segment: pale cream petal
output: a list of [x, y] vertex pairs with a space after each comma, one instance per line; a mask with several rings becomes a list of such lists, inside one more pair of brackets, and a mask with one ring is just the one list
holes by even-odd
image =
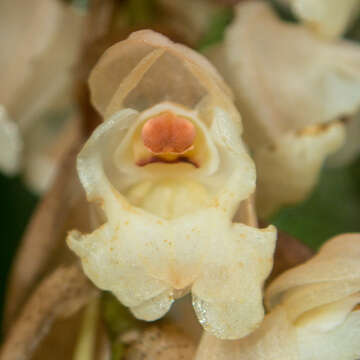
[[205, 335], [202, 339], [196, 355], [195, 360], [231, 360], [235, 359], [244, 360], [338, 360], [356, 360], [360, 355], [360, 311], [348, 312], [343, 321], [330, 329], [326, 331], [322, 330], [313, 330], [308, 327], [294, 326], [287, 317], [287, 312], [282, 306], [278, 306], [269, 314], [265, 318], [260, 328], [248, 336], [242, 339], [233, 341], [220, 340], [209, 335]]
[[[169, 289], [167, 285], [147, 274], [142, 269], [141, 259], [133, 254], [129, 254], [119, 257], [118, 254], [109, 237], [111, 230], [109, 226], [103, 226], [90, 235], [82, 235], [78, 232], [74, 231], [70, 233], [67, 239], [68, 246], [78, 255], [81, 256], [83, 268], [85, 273], [92, 281], [96, 286], [103, 290], [111, 290], [124, 305], [134, 308], [139, 307], [152, 299], [157, 297]], [[152, 315], [154, 310], [150, 309], [148, 316]], [[145, 316], [145, 312], [141, 312]]]
[[[246, 337], [239, 340], [231, 341], [221, 340], [206, 334], [202, 338], [195, 360], [229, 359], [262, 360], [315, 360], [357, 360], [360, 355], [360, 312], [358, 306], [360, 299], [359, 267], [360, 251], [360, 234], [346, 234], [337, 237], [327, 242], [316, 256], [304, 264], [287, 271], [271, 284], [267, 294], [270, 299], [271, 309], [258, 329]], [[357, 285], [350, 290], [353, 279], [357, 280]], [[291, 298], [298, 296], [298, 301], [294, 302]], [[302, 296], [301, 291], [307, 293], [307, 297]]]
[[[278, 306], [266, 316], [260, 328], [245, 338], [234, 341], [226, 341], [214, 338], [209, 335], [204, 335], [197, 352], [195, 360], [225, 360], [229, 359], [254, 360], [337, 360], [357, 360], [360, 354], [360, 311], [350, 311], [348, 307], [340, 318], [339, 316], [335, 325], [334, 321], [329, 329], [323, 326], [328, 324], [329, 319], [334, 320], [333, 310], [338, 314], [334, 306], [326, 308], [320, 316], [309, 317], [307, 326], [301, 324], [293, 325], [287, 316], [287, 312], [282, 306]], [[347, 304], [354, 303], [353, 298], [350, 302], [346, 300]], [[324, 319], [325, 312], [328, 319]], [[359, 300], [358, 296], [355, 302]]]
[[2, 71], [2, 79], [0, 89], [0, 102], [7, 106], [14, 101], [14, 97], [16, 93], [31, 76], [32, 68], [34, 59], [40, 55], [51, 43], [57, 28], [61, 20], [61, 4], [53, 0], [37, 0], [30, 2], [24, 2], [20, 0], [3, 0], [0, 5], [0, 15], [2, 31], [0, 38], [0, 44], [2, 51], [2, 55], [0, 59], [0, 64]]
[[350, 296], [358, 292], [360, 285], [360, 280], [348, 280], [346, 281], [327, 281], [299, 286], [284, 293], [282, 301], [287, 309], [289, 318], [294, 322], [303, 314], [312, 309], [334, 302], [341, 300], [345, 297]]
[[357, 360], [360, 356], [360, 311], [353, 311], [355, 312], [350, 312], [342, 323], [328, 331], [309, 331], [307, 328], [297, 327], [297, 337], [299, 352], [299, 360], [313, 360], [316, 353], [316, 360]]
[[[242, 114], [244, 127], [244, 136], [254, 157], [259, 174], [259, 208], [261, 216], [269, 216], [281, 206], [301, 201], [309, 194], [316, 184], [321, 167], [328, 156], [338, 150], [344, 141], [344, 125], [340, 120], [354, 115], [360, 109], [360, 49], [356, 44], [343, 40], [335, 42], [330, 42], [316, 35], [303, 25], [286, 22], [277, 17], [270, 5], [263, 1], [255, 0], [237, 4], [235, 19], [226, 32], [224, 43], [208, 50], [207, 55], [221, 71], [225, 78], [233, 88], [237, 104]], [[304, 158], [300, 161], [296, 160], [300, 154]]]
[[[116, 44], [106, 51], [92, 72], [89, 81], [93, 101], [98, 111], [108, 117], [125, 107], [129, 107], [139, 111], [150, 107], [164, 100], [173, 101], [189, 108], [195, 108], [207, 94], [217, 96], [231, 107], [223, 93], [229, 97], [230, 91], [212, 65], [204, 58], [192, 50], [182, 45], [173, 43], [164, 36], [149, 30], [144, 30], [132, 34], [127, 40]], [[180, 80], [183, 84], [182, 88], [177, 85]], [[168, 70], [164, 77], [164, 69]], [[183, 91], [185, 87], [187, 91]]]
[[[82, 37], [82, 32], [86, 18], [72, 7], [55, 0], [36, 0], [32, 2], [13, 1], [4, 0], [0, 6], [0, 14], [1, 24], [5, 29], [0, 37], [0, 45], [2, 49], [0, 64], [2, 71], [2, 80], [0, 86], [0, 102], [5, 108], [17, 129], [18, 136], [24, 150], [20, 156], [9, 147], [9, 151], [1, 156], [9, 156], [9, 162], [16, 164], [10, 157], [19, 156], [17, 170], [23, 170], [25, 174], [25, 180], [30, 187], [37, 192], [42, 192], [47, 189], [61, 159], [61, 150], [59, 153], [55, 133], [59, 134], [66, 132], [67, 126], [75, 112], [72, 91], [73, 67], [78, 59]], [[12, 134], [3, 127], [0, 131], [5, 140], [1, 143], [13, 142]], [[64, 121], [60, 122], [58, 117], [63, 117]], [[40, 133], [45, 136], [39, 140]], [[22, 168], [18, 167], [21, 161]], [[42, 142], [47, 145], [41, 146]]]
[[[360, 313], [359, 309], [360, 297], [359, 269], [360, 249], [360, 234], [345, 234], [337, 237], [327, 242], [316, 256], [304, 264], [287, 271], [273, 282], [268, 290], [270, 297], [271, 309], [258, 329], [249, 335], [239, 340], [228, 341], [215, 338], [208, 334], [204, 334], [200, 343], [195, 359], [199, 360], [226, 359], [265, 360], [357, 360], [360, 355]], [[353, 277], [357, 281], [357, 285], [350, 290]], [[290, 298], [298, 296], [298, 302]], [[306, 292], [307, 297], [302, 296]]]
[[231, 242], [230, 236], [225, 236], [230, 239], [219, 249], [216, 243], [210, 248], [208, 257], [203, 273], [195, 282], [192, 289], [194, 307], [199, 320], [203, 327], [217, 337], [224, 339], [234, 339], [243, 337], [255, 330], [259, 325], [264, 315], [262, 304], [262, 292], [263, 284], [272, 269], [274, 247], [276, 236], [275, 228], [271, 227], [261, 230], [237, 223], [234, 227], [236, 238]]
[[166, 291], [155, 297], [135, 307], [129, 308], [136, 318], [142, 319], [148, 321], [153, 321], [158, 319], [164, 316], [169, 310], [174, 301], [173, 291], [171, 289], [167, 289]]
[[237, 340], [222, 340], [206, 335], [203, 336], [196, 355], [195, 360], [288, 360], [300, 360], [297, 350], [296, 330], [287, 319], [286, 311], [279, 307], [266, 316], [259, 329], [243, 339]]
[[309, 332], [327, 332], [335, 328], [344, 322], [349, 314], [360, 302], [360, 291], [343, 299], [318, 307], [316, 307], [306, 312], [299, 317], [294, 323], [296, 327], [304, 329]]
[[61, 17], [60, 12], [61, 7], [57, 1], [47, 0], [37, 0], [31, 3], [18, 0], [3, 0], [0, 5], [0, 17], [1, 27], [0, 46], [2, 50], [0, 59], [1, 75], [0, 93], [1, 115], [1, 128], [0, 132], [1, 140], [1, 144], [6, 150], [2, 151], [1, 170], [8, 174], [14, 174], [20, 170], [23, 143], [21, 131], [17, 122], [18, 120], [14, 113], [17, 95], [26, 82], [31, 76], [34, 59], [40, 55], [51, 42]]
[[334, 0], [281, 0], [281, 2], [288, 4], [292, 7], [294, 14], [314, 31], [319, 34], [326, 37], [333, 38], [341, 36], [356, 18], [359, 14], [360, 6], [359, 0], [340, 0], [342, 1]]
[[360, 113], [358, 113], [347, 120], [345, 124], [346, 136], [345, 141], [343, 145], [336, 153], [329, 157], [327, 164], [328, 166], [333, 167], [344, 166], [348, 165], [357, 158], [360, 153], [360, 140], [359, 142], [360, 134]]
[[6, 174], [11, 175], [15, 174], [19, 169], [21, 165], [21, 159], [23, 144], [19, 130], [16, 123], [11, 119], [7, 112], [5, 107], [0, 105], [0, 170]]
[[224, 46], [224, 54], [228, 68], [226, 79], [233, 88], [241, 109], [247, 131], [252, 130], [251, 121], [259, 133], [252, 131], [251, 137], [261, 139], [286, 131], [300, 130], [307, 126], [332, 121], [342, 116], [354, 114], [360, 106], [360, 50], [356, 45], [346, 41], [331, 43], [316, 37], [303, 26], [281, 21], [265, 2], [254, 1], [238, 4], [236, 11], [236, 17], [226, 34]]
[[54, 112], [47, 112], [37, 119], [23, 136], [24, 146], [25, 150], [23, 154], [23, 167], [22, 172], [24, 180], [29, 188], [36, 193], [41, 194], [45, 192], [51, 186], [59, 168], [60, 163], [66, 154], [73, 148], [75, 143], [81, 141], [82, 136], [82, 126], [79, 115], [76, 113], [72, 116], [66, 112], [62, 111], [67, 107], [53, 107]]
[[330, 240], [322, 247], [317, 255], [306, 263], [295, 268], [287, 271], [281, 275], [271, 283], [266, 292], [266, 302], [270, 309], [280, 303], [284, 303], [288, 309], [290, 317], [294, 321], [303, 313], [314, 308], [331, 302], [340, 300], [345, 297], [358, 292], [360, 288], [360, 234], [344, 234], [336, 237]]
[[275, 146], [271, 147], [260, 147], [254, 150], [253, 155], [258, 171], [258, 182], [257, 203], [259, 210], [259, 215], [265, 217], [275, 212], [282, 205], [289, 205], [294, 204], [304, 199], [311, 191], [317, 183], [324, 161], [328, 155], [334, 153], [340, 146], [343, 142], [345, 137], [345, 131], [343, 123], [335, 122], [326, 127], [322, 126], [311, 128], [300, 133], [289, 134], [281, 138]]

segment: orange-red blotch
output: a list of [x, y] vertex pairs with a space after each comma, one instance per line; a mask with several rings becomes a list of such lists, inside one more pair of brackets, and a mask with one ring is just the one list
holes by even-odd
[[177, 116], [171, 112], [165, 112], [148, 120], [147, 120], [142, 130], [142, 139], [144, 144], [151, 152], [156, 154], [171, 153], [181, 154], [190, 149], [194, 142], [196, 134], [196, 129], [192, 122], [184, 118]]

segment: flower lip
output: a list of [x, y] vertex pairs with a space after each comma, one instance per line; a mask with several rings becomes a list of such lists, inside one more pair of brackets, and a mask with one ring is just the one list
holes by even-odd
[[178, 116], [169, 111], [160, 114], [147, 120], [142, 129], [142, 139], [145, 146], [149, 151], [155, 154], [182, 154], [192, 148], [196, 135], [196, 130], [192, 122], [183, 117]]

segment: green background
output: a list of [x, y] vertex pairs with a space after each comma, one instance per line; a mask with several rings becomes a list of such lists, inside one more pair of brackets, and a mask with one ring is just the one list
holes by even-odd
[[0, 205], [0, 257], [0, 272], [1, 276], [0, 287], [0, 297], [1, 321], [7, 277], [9, 273], [11, 263], [21, 239], [22, 235], [29, 220], [30, 216], [36, 205], [38, 198], [29, 191], [28, 191], [19, 178], [10, 178], [0, 175], [0, 196], [1, 200]]

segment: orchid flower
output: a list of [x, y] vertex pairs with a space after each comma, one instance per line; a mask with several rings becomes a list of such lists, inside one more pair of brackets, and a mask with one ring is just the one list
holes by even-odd
[[330, 42], [316, 36], [308, 29], [302, 25], [284, 22], [277, 17], [269, 5], [261, 1], [242, 2], [237, 6], [235, 19], [228, 29], [223, 43], [209, 51], [208, 55], [222, 72], [235, 92], [237, 104], [243, 116], [244, 128], [244, 137], [252, 151], [258, 174], [257, 199], [260, 215], [266, 217], [283, 205], [295, 203], [304, 199], [316, 184], [322, 164], [328, 155], [335, 152], [343, 143], [345, 135], [344, 125], [341, 120], [356, 113], [360, 107], [360, 48], [348, 41]]
[[[335, 41], [345, 33], [345, 32], [360, 15], [360, 0], [346, 0], [342, 1], [332, 0], [278, 0], [282, 3], [291, 7], [294, 13], [303, 23], [307, 27], [316, 34], [328, 39]], [[330, 156], [328, 163], [331, 166], [340, 166], [348, 164], [352, 162], [360, 152], [360, 147], [358, 139], [360, 135], [360, 113], [359, 110], [356, 114], [346, 119], [345, 127], [346, 133], [346, 140], [342, 147], [334, 154]]]
[[307, 262], [285, 272], [272, 282], [266, 292], [266, 302], [270, 311], [260, 328], [247, 337], [236, 341], [224, 341], [216, 339], [204, 338], [195, 360], [229, 359], [258, 360], [355, 360], [360, 357], [360, 281], [360, 234], [344, 234], [330, 240], [320, 249], [319, 253]]
[[71, 88], [73, 80], [72, 69], [78, 59], [84, 24], [86, 17], [69, 6], [57, 0], [37, 0], [29, 2], [20, 0], [3, 0], [0, 5], [1, 32], [0, 41], [2, 52], [0, 61], [1, 71], [0, 98], [0, 164], [0, 170], [9, 175], [23, 172], [28, 185], [37, 192], [42, 192], [47, 189], [63, 154], [68, 150], [66, 142], [59, 144], [59, 138], [72, 138], [78, 124], [74, 124], [74, 101]]
[[251, 332], [263, 320], [262, 286], [271, 269], [276, 233], [272, 226], [261, 230], [232, 221], [240, 203], [249, 197], [255, 187], [255, 168], [241, 139], [241, 119], [233, 104], [230, 91], [216, 71], [206, 59], [184, 46], [173, 43], [161, 35], [147, 30], [134, 33], [126, 40], [116, 44], [106, 51], [90, 75], [90, 85], [92, 101], [105, 120], [93, 133], [78, 156], [77, 169], [88, 199], [95, 205], [94, 224], [97, 228], [88, 235], [72, 230], [67, 239], [68, 245], [81, 259], [85, 273], [99, 288], [110, 291], [140, 319], [155, 320], [167, 313], [175, 299], [191, 291], [196, 314], [204, 328], [220, 338], [239, 338]]
[[296, 16], [314, 31], [322, 36], [330, 38], [335, 38], [343, 34], [351, 23], [359, 15], [360, 5], [360, 0], [340, 0], [342, 1], [334, 0], [279, 0], [279, 2], [284, 3], [290, 6]]

